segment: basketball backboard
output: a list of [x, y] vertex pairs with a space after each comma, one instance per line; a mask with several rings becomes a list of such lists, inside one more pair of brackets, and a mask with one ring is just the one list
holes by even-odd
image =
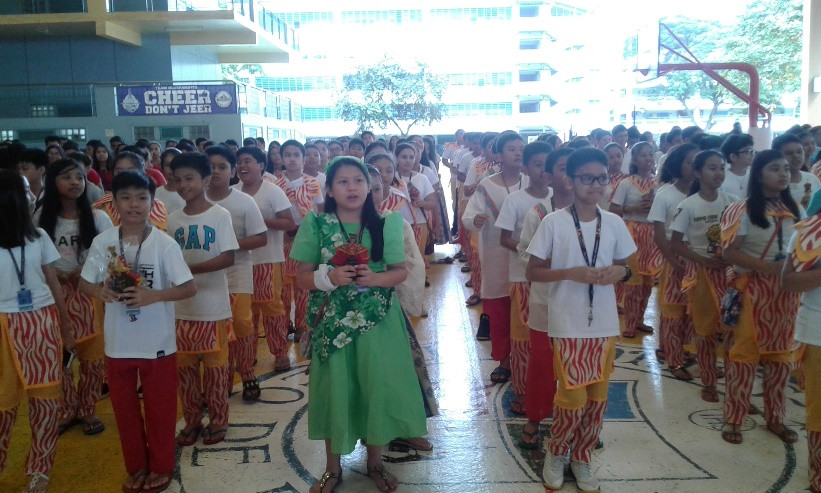
[[660, 22], [657, 18], [655, 21], [644, 24], [638, 29], [637, 36], [636, 76], [638, 82], [650, 80], [658, 77], [659, 49]]

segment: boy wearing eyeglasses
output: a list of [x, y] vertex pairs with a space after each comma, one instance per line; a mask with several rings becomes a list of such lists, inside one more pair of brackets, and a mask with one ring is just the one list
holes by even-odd
[[548, 332], [552, 341], [555, 371], [558, 386], [554, 400], [553, 424], [544, 462], [543, 483], [547, 488], [560, 489], [564, 481], [565, 456], [570, 450], [570, 467], [576, 477], [577, 489], [585, 491], [598, 491], [598, 484], [590, 465], [592, 451], [597, 443], [602, 426], [619, 328], [614, 283], [627, 281], [632, 274], [625, 261], [636, 252], [636, 246], [623, 220], [615, 214], [601, 210], [598, 206], [609, 180], [606, 154], [594, 148], [583, 148], [573, 152], [568, 159], [566, 171], [572, 186], [574, 198], [572, 205], [545, 216], [527, 250], [530, 256], [525, 276], [529, 281], [547, 283], [548, 305], [564, 309], [548, 311]]

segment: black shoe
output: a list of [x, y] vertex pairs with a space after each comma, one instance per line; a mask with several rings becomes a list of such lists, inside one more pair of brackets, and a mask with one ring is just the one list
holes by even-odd
[[479, 320], [479, 326], [476, 335], [476, 339], [480, 341], [486, 341], [490, 340], [490, 321], [489, 316], [485, 313], [481, 313]]

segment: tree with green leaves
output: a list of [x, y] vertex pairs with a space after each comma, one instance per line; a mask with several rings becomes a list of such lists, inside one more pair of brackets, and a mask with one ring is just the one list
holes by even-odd
[[343, 88], [336, 96], [335, 112], [343, 120], [356, 122], [359, 131], [375, 127], [382, 129], [394, 127], [403, 135], [407, 135], [412, 127], [421, 122], [430, 123], [441, 120], [444, 106], [442, 102], [442, 97], [447, 85], [445, 78], [432, 73], [427, 65], [421, 62], [415, 62], [409, 66], [387, 58], [375, 64], [357, 67], [355, 73], [343, 75]]
[[251, 75], [265, 75], [265, 72], [260, 64], [222, 64], [221, 68], [223, 75], [226, 79], [247, 81]]

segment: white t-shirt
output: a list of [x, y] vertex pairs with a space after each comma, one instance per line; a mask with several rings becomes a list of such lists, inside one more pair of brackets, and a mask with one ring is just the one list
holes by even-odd
[[155, 199], [161, 201], [165, 206], [168, 214], [177, 210], [181, 209], [185, 206], [185, 202], [177, 191], [168, 191], [165, 186], [156, 188]]
[[720, 220], [725, 209], [739, 199], [719, 190], [717, 199], [711, 202], [707, 201], [697, 193], [688, 197], [679, 204], [677, 214], [670, 227], [672, 231], [683, 233], [688, 239], [690, 250], [704, 257], [715, 257], [721, 255], [721, 237]]
[[434, 186], [440, 181], [438, 174], [435, 170], [429, 167], [424, 165], [420, 165], [421, 173], [428, 179], [430, 183]]
[[[821, 346], [821, 326], [818, 322], [821, 317], [821, 287], [809, 291], [803, 292], [801, 300], [801, 305], [797, 313], [795, 339], [797, 341], [817, 346]], [[797, 239], [797, 235], [795, 232], [790, 239], [787, 251], [791, 253], [795, 252], [795, 246]]]
[[[80, 223], [79, 219], [73, 220], [61, 218], [58, 215], [55, 227], [55, 246], [62, 257], [55, 262], [55, 268], [63, 272], [71, 272], [84, 263], [87, 257], [87, 250], [83, 249], [80, 244]], [[93, 209], [94, 222], [98, 235], [114, 226], [108, 214], [101, 210]]]
[[[633, 207], [640, 204], [644, 195], [641, 192], [633, 183], [631, 179], [628, 177], [620, 181], [613, 196], [612, 204], [624, 207], [628, 206]], [[633, 212], [622, 214], [625, 221], [630, 220], [640, 222], [649, 222], [648, 216], [648, 212]]]
[[323, 172], [318, 172], [318, 174], [316, 177], [317, 179], [320, 183], [323, 193], [324, 194], [326, 187], [326, 176]]
[[[527, 213], [539, 203], [544, 202], [549, 210], [553, 190], [548, 190], [548, 195], [544, 198], [535, 197], [523, 189], [513, 192], [505, 198], [495, 223], [496, 228], [512, 232], [512, 239], [518, 243]], [[508, 250], [509, 260], [509, 282], [526, 282], [525, 272], [527, 263], [523, 263], [518, 253]]]
[[[267, 231], [261, 212], [253, 198], [241, 191], [230, 187], [229, 196], [219, 201], [208, 200], [227, 209], [231, 215], [231, 221], [237, 240], [263, 233]], [[234, 254], [234, 264], [227, 269], [229, 293], [235, 294], [240, 293], [253, 294], [253, 273], [251, 257], [252, 250], [237, 250]]]
[[[413, 172], [410, 178], [404, 177], [400, 178], [405, 182], [408, 189], [406, 192], [406, 198], [412, 203], [409, 188], [412, 184], [419, 192], [419, 200], [425, 200], [425, 198], [434, 193], [433, 187], [428, 179], [423, 174], [419, 173]], [[412, 220], [408, 220], [413, 224], [422, 224], [426, 223], [426, 214], [432, 212], [428, 211], [423, 213], [422, 208], [411, 205], [413, 212]]]
[[[291, 209], [291, 203], [283, 190], [273, 183], [263, 180], [259, 189], [252, 197], [260, 211], [263, 219], [274, 220], [278, 212]], [[269, 263], [280, 263], [285, 261], [283, 246], [283, 231], [270, 229], [267, 229], [267, 245], [250, 251], [252, 265], [257, 265]], [[234, 188], [241, 190], [242, 184], [235, 184]]]
[[[203, 213], [188, 216], [182, 208], [168, 216], [168, 231], [181, 248], [183, 257], [188, 265], [200, 263], [214, 258], [225, 252], [239, 250], [231, 219], [231, 214], [221, 206], [213, 205]], [[194, 275], [197, 293], [194, 297], [175, 302], [176, 319], [196, 321], [217, 321], [231, 318], [231, 312], [226, 269]]]
[[[619, 326], [614, 285], [601, 286], [595, 284], [592, 311], [594, 315], [592, 324], [588, 327], [589, 299], [589, 285], [569, 280], [548, 283], [547, 293], [549, 306], [554, 308], [548, 312], [548, 331], [551, 337], [572, 338], [590, 338], [619, 336]], [[571, 213], [564, 208], [544, 217], [528, 248], [528, 253], [541, 259], [551, 259], [551, 269], [566, 269], [586, 265], [579, 243]], [[613, 260], [625, 259], [636, 252], [637, 248], [623, 220], [617, 215], [601, 210], [602, 219], [600, 244], [595, 267], [613, 266]], [[582, 234], [589, 255], [592, 256], [597, 220], [581, 223]]]
[[[176, 352], [175, 311], [174, 302], [160, 302], [141, 307], [136, 320], [131, 322], [125, 303], [112, 302], [105, 305], [104, 333], [105, 355], [114, 358], [156, 359]], [[161, 290], [186, 283], [193, 278], [178, 246], [171, 237], [156, 228], [152, 228], [140, 251], [139, 273], [144, 279], [142, 286], [150, 289]], [[89, 251], [89, 255], [81, 273], [82, 278], [93, 285], [102, 282], [109, 276], [106, 271], [109, 259], [108, 248], [112, 246], [119, 252], [119, 227], [107, 229], [95, 238]], [[133, 265], [139, 245], [124, 243], [126, 264]]]
[[747, 167], [743, 176], [739, 176], [734, 173], [728, 168], [725, 174], [725, 178], [719, 190], [742, 199], [746, 198], [749, 180], [750, 167]]
[[[547, 307], [547, 291], [548, 283], [530, 282], [529, 310], [531, 315], [528, 319], [528, 326], [532, 329], [543, 332], [548, 332]], [[542, 220], [539, 209], [535, 206], [526, 213], [521, 232], [519, 242], [517, 248], [520, 260], [525, 267], [529, 261], [530, 255], [527, 250]], [[548, 214], [554, 212], [554, 206], [552, 197], [553, 193], [552, 188], [548, 198], [542, 201]]]
[[677, 213], [679, 204], [687, 198], [687, 194], [683, 193], [674, 184], [668, 184], [661, 187], [656, 193], [650, 210], [648, 214], [648, 220], [651, 222], [662, 222], [665, 226], [666, 240], [670, 240], [672, 233], [670, 226]]
[[17, 247], [10, 249], [0, 249], [0, 287], [0, 313], [20, 313], [17, 295], [21, 287], [11, 255], [13, 255], [18, 267], [23, 270], [25, 288], [30, 289], [34, 311], [54, 304], [54, 299], [45, 278], [42, 267], [58, 260], [60, 255], [46, 232], [41, 228], [36, 228], [40, 236], [32, 241], [26, 240], [25, 247], [25, 266], [21, 266], [21, 248]]
[[[777, 218], [767, 217], [770, 227], [763, 229], [751, 223], [748, 213], [744, 212], [741, 217], [738, 230], [736, 234], [744, 237], [740, 247], [742, 252], [755, 258], [761, 258], [766, 249], [766, 254], [762, 259], [768, 261], [775, 261], [775, 257], [780, 253], [786, 254], [788, 243], [794, 232], [794, 224], [805, 218], [806, 214], [803, 208], [799, 207], [799, 220], [794, 220], [790, 217], [784, 217], [781, 228], [781, 248], [783, 252], [779, 252], [779, 245], [778, 236], [774, 227], [778, 222]], [[745, 273], [750, 271], [737, 265], [733, 265], [733, 270], [738, 273]], [[772, 237], [774, 239], [767, 250], [767, 246]]]
[[474, 156], [472, 152], [467, 152], [462, 154], [458, 163], [457, 172], [467, 174], [468, 171], [473, 162], [474, 161], [482, 158], [482, 155]]
[[797, 203], [806, 209], [813, 194], [821, 188], [821, 181], [814, 175], [812, 173], [801, 171], [801, 180], [797, 183], [790, 183], [790, 191], [793, 198]]

